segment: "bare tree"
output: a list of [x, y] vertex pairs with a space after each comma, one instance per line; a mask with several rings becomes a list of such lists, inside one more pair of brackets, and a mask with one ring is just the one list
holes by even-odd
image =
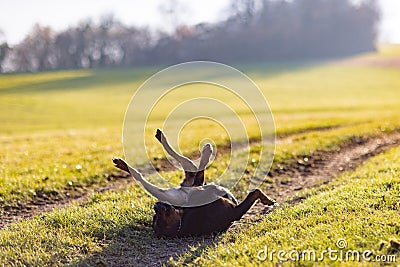
[[10, 50], [10, 47], [8, 46], [4, 32], [0, 29], [0, 73], [4, 72], [3, 71], [3, 64], [5, 59], [7, 55]]

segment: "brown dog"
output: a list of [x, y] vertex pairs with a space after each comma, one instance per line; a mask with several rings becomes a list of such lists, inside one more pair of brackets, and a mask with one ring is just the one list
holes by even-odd
[[209, 204], [197, 207], [183, 207], [185, 208], [174, 207], [168, 204], [161, 202], [157, 202], [154, 207], [156, 213], [153, 218], [152, 226], [157, 236], [170, 237], [181, 237], [195, 235], [207, 235], [216, 232], [221, 232], [226, 230], [231, 226], [234, 221], [238, 220], [250, 209], [257, 199], [260, 199], [263, 204], [268, 205], [274, 204], [275, 202], [269, 198], [260, 190], [257, 189], [248, 194], [248, 196], [238, 205], [233, 203], [230, 199], [223, 197]]
[[[193, 235], [206, 235], [215, 232], [221, 232], [226, 230], [231, 226], [233, 222], [240, 219], [252, 206], [258, 198], [264, 205], [273, 205], [275, 202], [265, 195], [261, 190], [257, 189], [249, 193], [245, 200], [238, 204], [236, 200], [228, 190], [224, 189], [225, 194], [214, 201], [208, 204], [195, 207], [181, 207], [163, 202], [158, 202], [153, 206], [156, 213], [153, 218], [152, 226], [157, 236], [170, 237], [181, 237]], [[208, 186], [204, 185], [204, 169], [207, 164], [212, 151], [211, 146], [207, 144], [203, 148], [201, 159], [198, 167], [189, 159], [175, 152], [169, 145], [165, 137], [161, 131], [157, 130], [156, 137], [162, 144], [167, 152], [180, 163], [185, 172], [185, 178], [180, 188], [166, 189], [160, 189], [148, 183], [143, 176], [121, 159], [113, 159], [115, 166], [130, 173], [136, 179], [144, 185], [146, 189], [158, 190], [163, 192], [162, 198], [166, 195], [173, 198], [182, 197], [182, 192], [187, 192], [188, 189], [196, 190]]]

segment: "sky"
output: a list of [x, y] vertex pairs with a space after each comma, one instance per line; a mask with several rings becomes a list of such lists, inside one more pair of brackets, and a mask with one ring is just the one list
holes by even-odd
[[[190, 25], [202, 22], [211, 22], [225, 19], [230, 0], [192, 0], [180, 1], [181, 5], [175, 12], [177, 14], [177, 21], [166, 18], [162, 15], [162, 10], [167, 8], [165, 0], [59, 0], [0, 0], [0, 30], [4, 33], [0, 35], [0, 42], [5, 39], [11, 45], [15, 44], [22, 40], [26, 34], [30, 31], [35, 23], [45, 26], [49, 26], [58, 31], [66, 29], [69, 26], [73, 26], [87, 18], [92, 18], [95, 22], [102, 16], [109, 14], [114, 14], [115, 18], [128, 25], [147, 26], [151, 28], [161, 28], [166, 30], [172, 25], [183, 23]], [[382, 17], [380, 28], [379, 40], [383, 42], [400, 43], [400, 0], [377, 0], [381, 7]]]

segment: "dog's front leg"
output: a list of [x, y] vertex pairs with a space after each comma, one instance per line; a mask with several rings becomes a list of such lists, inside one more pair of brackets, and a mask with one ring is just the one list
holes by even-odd
[[173, 189], [166, 189], [160, 188], [147, 181], [142, 175], [142, 174], [127, 164], [123, 159], [117, 158], [113, 158], [113, 161], [116, 167], [126, 172], [130, 173], [133, 178], [137, 181], [141, 183], [144, 188], [160, 201], [165, 202], [176, 205], [181, 203], [183, 201], [179, 199], [177, 199], [177, 194], [174, 194]]
[[177, 153], [170, 145], [167, 140], [163, 132], [159, 129], [157, 129], [155, 137], [156, 137], [158, 141], [162, 144], [167, 153], [177, 161], [181, 165], [184, 170], [185, 171], [192, 172], [196, 172], [197, 170], [197, 166], [191, 160], [186, 157], [182, 155]]

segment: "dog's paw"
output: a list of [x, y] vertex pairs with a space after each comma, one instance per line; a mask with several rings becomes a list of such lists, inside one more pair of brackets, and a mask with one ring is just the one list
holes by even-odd
[[162, 138], [165, 138], [163, 132], [159, 129], [157, 129], [156, 132], [155, 136], [158, 141], [161, 142]]
[[202, 155], [204, 155], [208, 157], [208, 159], [211, 155], [213, 151], [212, 148], [211, 144], [208, 143], [204, 145], [202, 149]]
[[115, 156], [112, 160], [115, 166], [116, 167], [124, 171], [129, 172], [129, 169], [127, 164], [124, 160], [120, 158], [115, 158]]
[[267, 196], [264, 195], [260, 197], [261, 202], [265, 205], [272, 206], [276, 204], [276, 201], [272, 199]]

